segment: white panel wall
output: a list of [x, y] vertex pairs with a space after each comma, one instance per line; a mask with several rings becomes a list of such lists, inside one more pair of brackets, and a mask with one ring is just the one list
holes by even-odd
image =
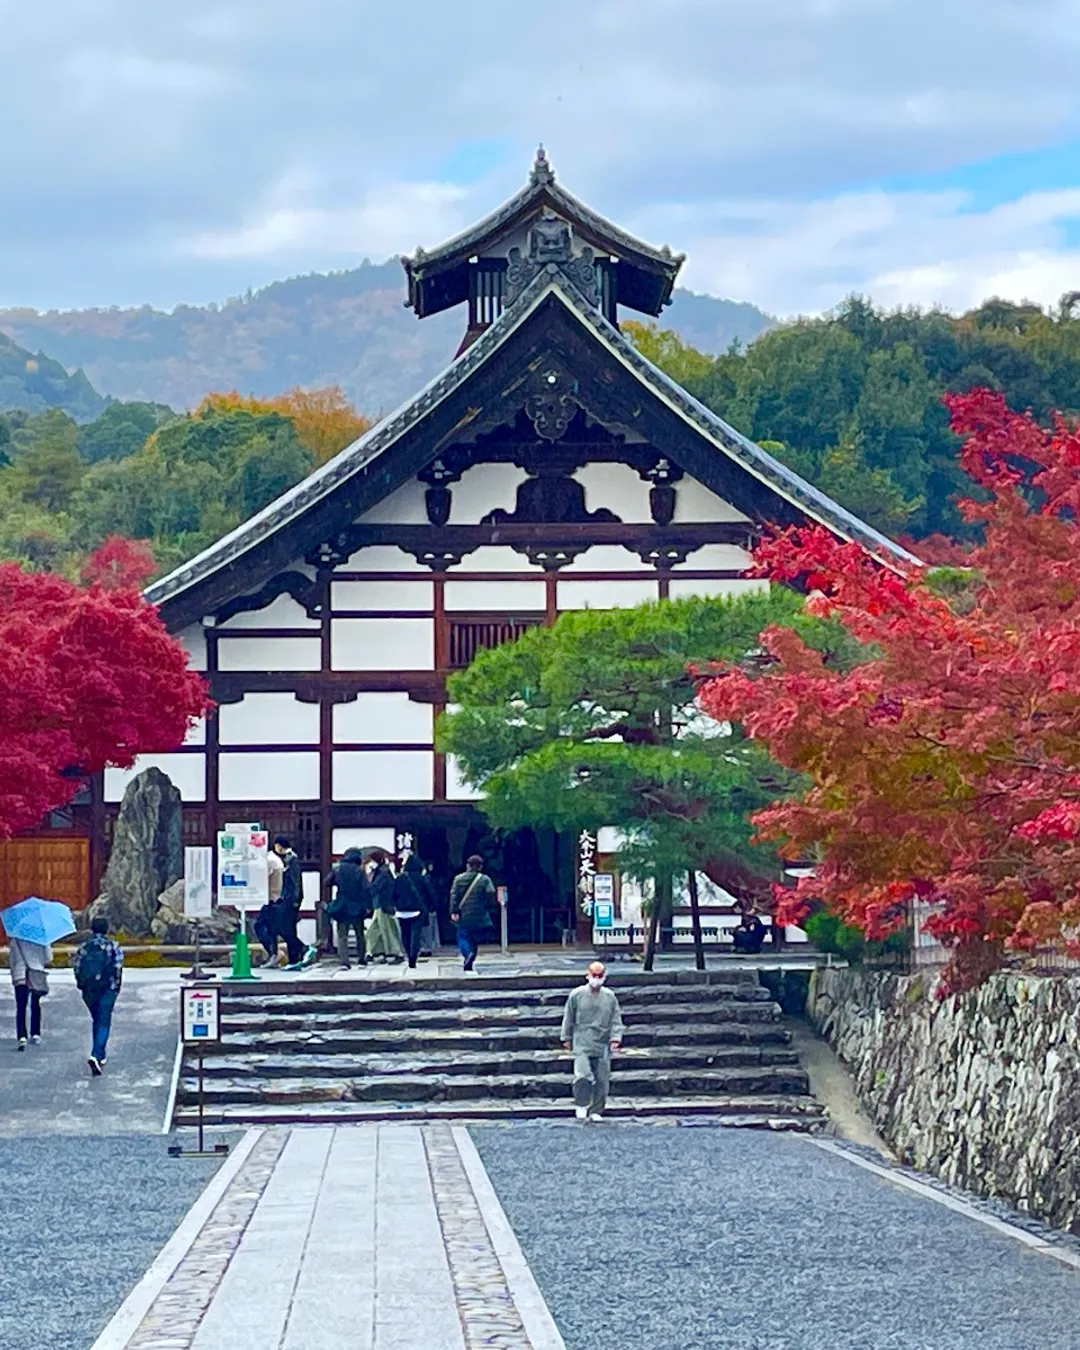
[[106, 768], [104, 776], [104, 801], [119, 803], [129, 782], [148, 767], [156, 767], [166, 774], [177, 788], [185, 802], [204, 802], [206, 794], [205, 756], [199, 753], [183, 754], [140, 755], [131, 769]]
[[481, 792], [464, 783], [461, 777], [458, 764], [454, 756], [446, 755], [446, 799], [452, 801], [467, 801], [478, 800], [484, 796]]
[[333, 619], [331, 626], [332, 670], [429, 670], [434, 668], [434, 636], [433, 619]]
[[411, 751], [334, 751], [333, 756], [333, 797], [335, 801], [430, 801], [433, 796], [433, 778], [434, 756], [432, 751]]
[[207, 650], [204, 630], [201, 624], [195, 624], [190, 626], [177, 635], [177, 639], [188, 654], [188, 664], [191, 669], [204, 672], [207, 668]]
[[687, 477], [676, 484], [676, 507], [672, 523], [715, 523], [733, 521], [747, 521], [748, 517], [695, 479]]
[[633, 580], [599, 581], [559, 581], [557, 587], [557, 602], [559, 610], [628, 608], [639, 604], [658, 599], [658, 582], [642, 578]]
[[220, 745], [280, 744], [318, 745], [320, 733], [319, 705], [299, 701], [291, 692], [254, 692], [246, 694], [239, 703], [219, 705], [218, 714], [218, 732]]
[[218, 667], [222, 671], [315, 671], [320, 669], [321, 659], [320, 639], [316, 636], [308, 637], [269, 638], [223, 636], [218, 641]]
[[186, 746], [203, 746], [206, 742], [206, 724], [205, 719], [200, 719], [188, 730], [183, 743]]
[[393, 545], [367, 546], [359, 550], [335, 570], [340, 571], [414, 571], [427, 573], [428, 569], [418, 562], [413, 555]]
[[517, 612], [522, 610], [544, 612], [546, 604], [546, 587], [543, 581], [447, 581], [445, 585], [444, 600], [446, 610], [460, 612], [483, 611]]
[[365, 743], [432, 744], [434, 712], [433, 705], [412, 701], [405, 692], [368, 691], [359, 693], [355, 701], [333, 705], [333, 738], [336, 743]]
[[319, 620], [308, 616], [302, 605], [290, 595], [286, 593], [277, 597], [268, 605], [261, 609], [240, 612], [217, 626], [222, 630], [253, 628], [319, 628]]
[[452, 495], [452, 504], [448, 523], [452, 525], [467, 524], [479, 524], [484, 516], [497, 508], [512, 512], [516, 508], [517, 487], [529, 477], [525, 470], [510, 464], [477, 464], [465, 472], [459, 482], [449, 485]]
[[702, 597], [730, 596], [768, 590], [768, 582], [764, 580], [740, 579], [727, 580], [718, 578], [697, 580], [672, 577], [669, 584], [669, 597], [674, 600], [696, 596]]
[[334, 610], [359, 610], [392, 611], [423, 610], [430, 613], [433, 607], [434, 589], [432, 581], [419, 579], [404, 581], [353, 581], [333, 582], [331, 588], [331, 603]]
[[267, 801], [282, 800], [319, 800], [319, 754], [317, 750], [270, 753], [246, 752], [221, 752], [219, 756], [219, 797], [220, 801], [241, 800]]
[[391, 827], [335, 828], [332, 833], [332, 853], [339, 858], [347, 848], [382, 848], [392, 855], [396, 845], [395, 830]]
[[359, 518], [364, 523], [385, 523], [415, 525], [424, 525], [428, 524], [425, 502], [425, 485], [415, 478], [397, 489]]
[[586, 508], [590, 511], [605, 508], [613, 512], [625, 523], [648, 523], [652, 521], [649, 499], [650, 484], [640, 478], [637, 472], [628, 465], [617, 463], [590, 463], [575, 471], [573, 477], [585, 487]]
[[459, 565], [448, 570], [454, 574], [465, 572], [492, 572], [499, 571], [544, 573], [541, 565], [530, 561], [526, 555], [509, 547], [489, 545], [480, 547], [465, 557]]
[[751, 554], [745, 548], [732, 544], [708, 544], [689, 554], [684, 562], [676, 564], [674, 570], [744, 570], [752, 564]]
[[649, 564], [645, 563], [637, 553], [620, 545], [594, 545], [577, 556], [572, 563], [560, 570], [560, 576], [577, 571], [595, 572], [652, 570]]

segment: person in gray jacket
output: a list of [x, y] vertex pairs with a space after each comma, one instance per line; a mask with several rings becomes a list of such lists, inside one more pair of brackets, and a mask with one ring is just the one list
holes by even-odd
[[40, 1042], [42, 1029], [41, 1002], [48, 991], [46, 968], [52, 961], [51, 947], [17, 938], [9, 938], [9, 968], [15, 994], [17, 1047], [20, 1052], [25, 1050], [28, 1038], [27, 1013], [29, 1007], [29, 1039], [34, 1043]]
[[610, 1084], [611, 1052], [620, 1048], [624, 1033], [624, 1026], [618, 1000], [611, 990], [604, 988], [606, 969], [602, 962], [589, 964], [586, 983], [571, 992], [566, 1002], [561, 1031], [561, 1039], [565, 1049], [572, 1051], [574, 1058], [573, 1094], [576, 1118], [601, 1120]]

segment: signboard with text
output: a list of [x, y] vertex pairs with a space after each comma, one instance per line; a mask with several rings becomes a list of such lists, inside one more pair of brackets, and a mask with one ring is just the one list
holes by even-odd
[[220, 1042], [221, 1038], [220, 1015], [220, 990], [216, 987], [194, 986], [181, 989], [181, 1036], [185, 1044], [197, 1045]]
[[186, 847], [184, 851], [184, 917], [191, 919], [208, 919], [212, 917], [213, 850], [209, 847]]
[[268, 833], [260, 828], [248, 826], [231, 826], [218, 833], [218, 904], [232, 906], [243, 910], [260, 907], [268, 902]]

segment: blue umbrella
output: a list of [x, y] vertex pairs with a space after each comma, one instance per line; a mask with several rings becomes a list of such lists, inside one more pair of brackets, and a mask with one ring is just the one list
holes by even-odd
[[34, 897], [29, 897], [0, 913], [0, 919], [9, 937], [47, 946], [76, 931], [71, 912], [66, 904]]

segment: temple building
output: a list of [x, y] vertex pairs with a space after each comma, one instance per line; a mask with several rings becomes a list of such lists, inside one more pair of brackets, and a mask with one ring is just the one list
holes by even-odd
[[309, 909], [333, 858], [353, 843], [416, 848], [444, 882], [479, 847], [511, 894], [510, 925], [514, 941], [550, 941], [573, 922], [579, 841], [538, 829], [494, 840], [453, 762], [434, 750], [433, 723], [445, 704], [445, 680], [480, 651], [578, 607], [622, 607], [666, 597], [733, 594], [758, 584], [744, 576], [754, 539], [765, 525], [818, 522], [889, 565], [909, 556], [705, 408], [641, 355], [618, 328], [623, 314], [659, 316], [670, 299], [683, 257], [635, 239], [585, 206], [561, 186], [541, 149], [525, 187], [486, 219], [438, 248], [403, 259], [409, 304], [419, 318], [460, 306], [464, 335], [453, 363], [399, 409], [233, 532], [153, 585], [147, 593], [209, 681], [218, 709], [180, 751], [143, 760], [131, 772], [107, 771], [71, 821], [88, 848], [87, 885], [93, 887], [106, 857], [111, 823], [131, 774], [153, 762], [166, 771], [183, 794], [186, 843], [209, 843], [226, 822], [251, 820], [291, 835], [303, 860]]

